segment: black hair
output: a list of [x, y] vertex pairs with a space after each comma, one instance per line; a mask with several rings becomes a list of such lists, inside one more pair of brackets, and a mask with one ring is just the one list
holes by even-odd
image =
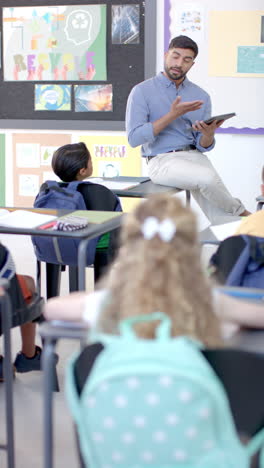
[[70, 182], [76, 180], [77, 175], [81, 168], [87, 168], [89, 159], [91, 159], [90, 153], [86, 146], [83, 142], [73, 144], [67, 144], [57, 149], [54, 153], [52, 159], [52, 168], [55, 174], [64, 182]]
[[197, 43], [187, 36], [181, 35], [176, 37], [171, 40], [169, 45], [169, 49], [177, 48], [186, 49], [190, 49], [195, 53], [194, 57], [195, 59], [198, 54], [198, 47]]

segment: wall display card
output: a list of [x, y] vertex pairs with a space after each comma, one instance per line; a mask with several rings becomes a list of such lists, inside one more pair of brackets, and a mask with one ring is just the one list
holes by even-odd
[[75, 85], [74, 88], [75, 112], [81, 112], [94, 111], [107, 112], [113, 110], [113, 103], [112, 105], [113, 93], [112, 87], [111, 83], [106, 85]]
[[[97, 135], [93, 134], [89, 135], [83, 134], [78, 135], [78, 141], [83, 141], [87, 146], [91, 153], [93, 165], [93, 176], [98, 176], [99, 172], [101, 172], [101, 166], [99, 169], [99, 162], [104, 161], [110, 163], [118, 162], [120, 166], [120, 175], [125, 176], [141, 176], [141, 165], [142, 161], [140, 147], [133, 148], [127, 144], [127, 137], [123, 134], [121, 135], [114, 132], [111, 134], [99, 134]], [[110, 148], [118, 148], [122, 155], [125, 148], [125, 157], [115, 157], [113, 149], [111, 152]], [[108, 154], [112, 152], [112, 157]]]
[[94, 156], [100, 158], [122, 158], [127, 157], [127, 145], [94, 145], [93, 152], [94, 152]]
[[112, 44], [139, 44], [139, 31], [140, 15], [139, 3], [134, 5], [112, 5]]
[[3, 36], [4, 46], [3, 50], [4, 74], [4, 81], [77, 81], [85, 79], [106, 81], [106, 4], [85, 5], [64, 5], [24, 7], [3, 7]]
[[264, 74], [264, 46], [239, 46], [237, 52], [237, 73], [259, 73]]
[[23, 174], [19, 176], [19, 195], [21, 196], [30, 197], [34, 196], [34, 197], [38, 194], [39, 188], [39, 177], [38, 175], [28, 174]]
[[120, 176], [121, 172], [121, 166], [119, 162], [113, 161], [110, 162], [106, 161], [99, 161], [98, 166], [98, 173], [99, 177], [115, 177]]
[[46, 111], [47, 110], [56, 111], [71, 110], [71, 85], [40, 85], [36, 84], [35, 87], [35, 101], [34, 110], [42, 110]]
[[171, 0], [170, 19], [171, 19], [170, 26], [170, 39], [178, 35], [186, 35], [190, 37], [197, 42], [204, 38], [205, 27], [204, 14], [204, 7], [201, 3], [197, 2], [182, 2], [179, 4], [178, 0]]
[[46, 165], [51, 166], [51, 162], [53, 154], [57, 149], [57, 147], [51, 146], [41, 146], [40, 149], [40, 164], [45, 166]]
[[40, 167], [40, 145], [38, 144], [17, 143], [16, 148], [16, 166], [19, 168], [36, 168]]

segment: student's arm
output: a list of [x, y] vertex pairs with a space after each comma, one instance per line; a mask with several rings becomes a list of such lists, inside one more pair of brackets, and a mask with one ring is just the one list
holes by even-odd
[[223, 293], [215, 289], [213, 293], [215, 310], [217, 315], [221, 321], [228, 321], [242, 326], [258, 328], [264, 328], [264, 304], [260, 304], [249, 302], [245, 300], [240, 300]]
[[48, 300], [44, 308], [44, 315], [47, 320], [56, 320], [79, 321], [87, 322], [89, 326], [93, 327], [102, 308], [106, 301], [107, 295], [106, 290], [99, 290], [101, 291], [96, 291], [90, 294], [83, 292], [75, 292], [65, 296], [52, 298]]

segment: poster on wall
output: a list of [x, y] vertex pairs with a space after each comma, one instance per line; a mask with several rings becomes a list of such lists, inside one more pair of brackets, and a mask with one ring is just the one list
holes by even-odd
[[104, 112], [112, 111], [113, 107], [112, 103], [113, 95], [112, 84], [108, 84], [106, 85], [75, 85], [74, 88], [75, 112], [99, 111]]
[[139, 33], [140, 15], [139, 4], [132, 5], [112, 5], [112, 44], [139, 44]]
[[24, 7], [3, 7], [3, 57], [4, 81], [67, 81], [96, 80], [105, 81], [107, 77], [106, 62], [106, 4], [92, 5], [68, 5]]
[[66, 110], [71, 110], [71, 85], [55, 85], [51, 84], [49, 85], [39, 84], [35, 84], [35, 102], [34, 106], [35, 110], [51, 110], [55, 111]]
[[[185, 35], [192, 38], [197, 43], [204, 39], [205, 30], [204, 7], [201, 3], [197, 2], [180, 2], [180, 4], [178, 0], [171, 0], [171, 7], [169, 11], [170, 21], [170, 25], [169, 29], [170, 33], [169, 41], [174, 37], [178, 35]], [[165, 49], [166, 49], [168, 44], [165, 44]]]

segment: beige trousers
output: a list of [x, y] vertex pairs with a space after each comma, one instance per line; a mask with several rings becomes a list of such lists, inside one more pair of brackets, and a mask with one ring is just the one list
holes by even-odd
[[197, 150], [192, 150], [188, 151], [183, 151], [160, 154], [148, 161], [148, 171], [150, 179], [156, 184], [165, 185], [177, 188], [190, 190], [192, 195], [211, 223], [219, 222], [219, 217], [229, 215], [238, 216], [246, 209], [241, 201], [233, 197], [227, 189], [211, 163], [207, 156]]

